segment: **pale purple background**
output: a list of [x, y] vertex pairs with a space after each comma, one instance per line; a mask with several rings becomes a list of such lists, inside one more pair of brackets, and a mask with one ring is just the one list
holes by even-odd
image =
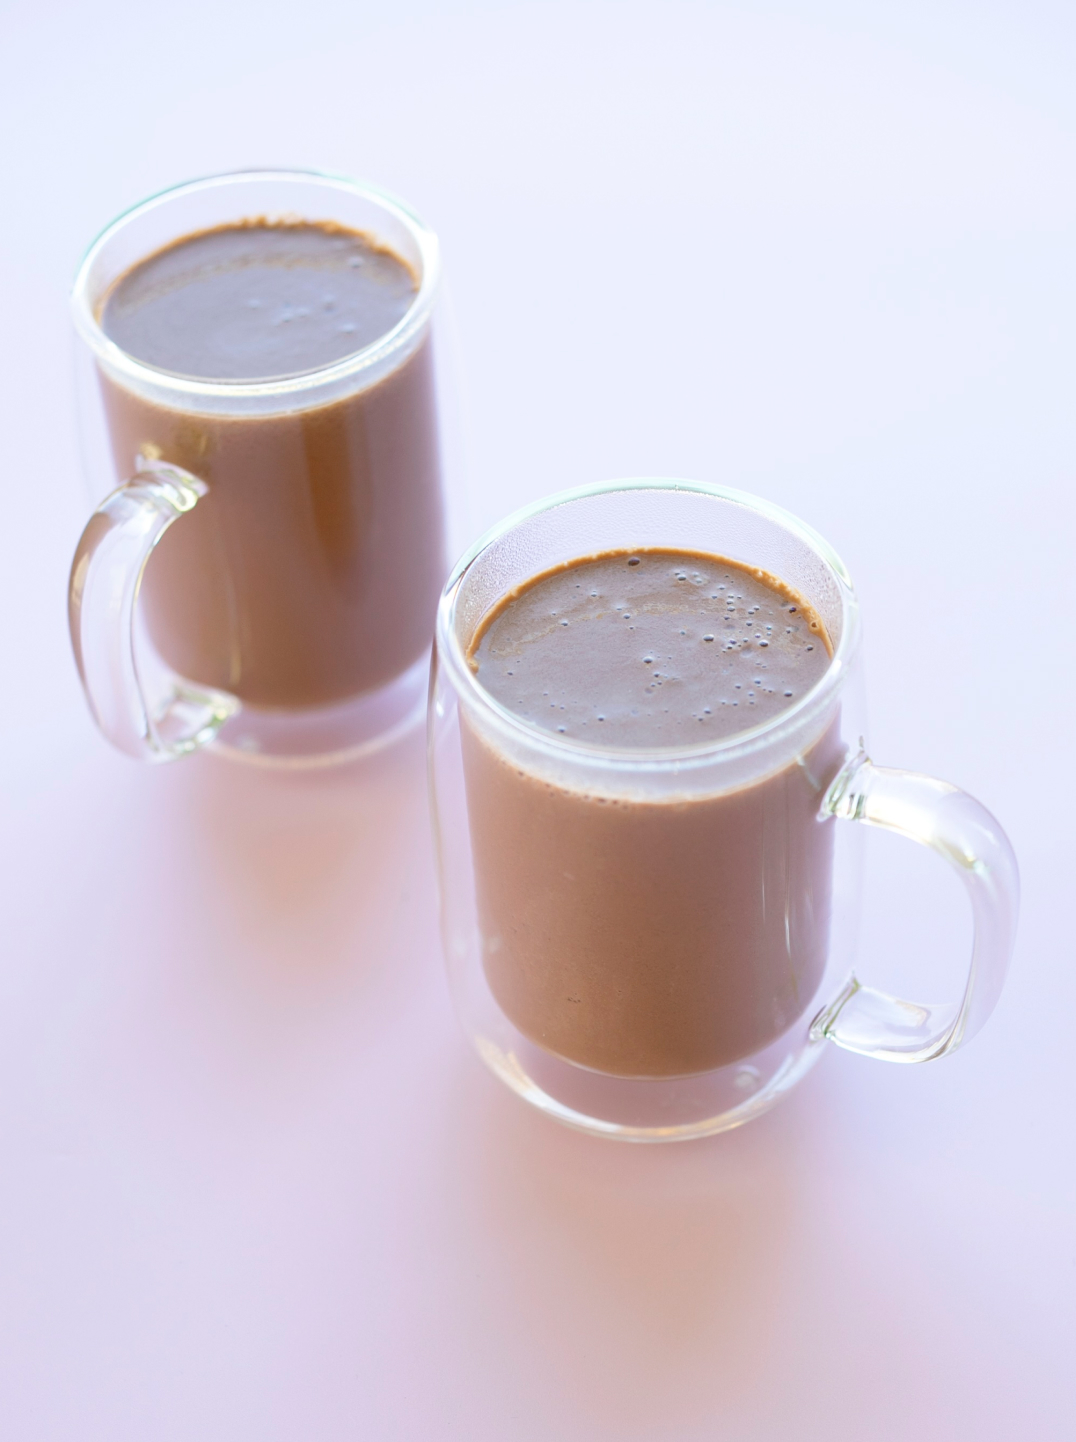
[[[1076, 28], [1071, 4], [1011, 3], [416, 4], [281, 2], [8, 4], [3, 9], [0, 403], [3, 408], [3, 958], [0, 976], [0, 1435], [12, 1442], [345, 1442], [346, 1438], [630, 1442], [1070, 1438], [1075, 1434], [1072, 849]], [[66, 291], [82, 247], [115, 212], [166, 183], [247, 163], [318, 165], [369, 178], [405, 196], [443, 235], [475, 529], [546, 491], [616, 475], [671, 473], [740, 485], [791, 507], [827, 535], [847, 560], [865, 601], [874, 758], [939, 773], [972, 789], [1008, 825], [1025, 877], [1025, 915], [1010, 985], [987, 1032], [953, 1061], [905, 1070], [834, 1053], [784, 1106], [740, 1133], [675, 1149], [618, 1147], [561, 1131], [503, 1091], [468, 1052], [451, 1013], [438, 950], [421, 737], [365, 769], [280, 778], [206, 759], [151, 770], [114, 756], [91, 728], [69, 654], [63, 599], [69, 557], [87, 511], [74, 429]], [[964, 901], [941, 865], [894, 839], [872, 837], [862, 973], [930, 1001], [957, 984], [968, 942]]]

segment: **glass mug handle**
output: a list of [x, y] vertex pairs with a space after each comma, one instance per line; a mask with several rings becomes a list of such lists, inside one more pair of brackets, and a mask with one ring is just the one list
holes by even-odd
[[928, 1005], [911, 1003], [861, 984], [854, 975], [833, 1002], [816, 1017], [810, 1030], [813, 1040], [827, 1038], [846, 1050], [897, 1063], [928, 1061], [946, 1055], [970, 1039], [984, 1024], [998, 1000], [1013, 948], [1019, 899], [1018, 867], [1010, 843], [997, 821], [981, 804], [955, 786], [918, 773], [877, 767], [861, 749], [846, 765], [829, 788], [821, 815], [885, 828], [933, 849], [954, 867], [964, 883], [972, 905], [974, 934], [970, 971], [961, 1001]]
[[105, 737], [128, 756], [153, 761], [171, 760], [206, 745], [240, 706], [237, 699], [224, 692], [197, 685], [167, 671], [158, 697], [149, 699], [144, 666], [140, 665], [135, 642], [136, 606], [146, 565], [158, 541], [175, 521], [192, 509], [209, 490], [203, 482], [178, 467], [154, 463], [146, 466], [102, 502], [83, 531], [71, 567], [68, 603], [70, 632], [77, 666], [92, 714]]

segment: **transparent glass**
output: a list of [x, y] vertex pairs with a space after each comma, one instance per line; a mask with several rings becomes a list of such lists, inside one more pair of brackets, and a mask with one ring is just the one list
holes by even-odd
[[[69, 614], [74, 652], [91, 711], [106, 738], [131, 757], [166, 761], [207, 745], [244, 759], [279, 765], [324, 764], [376, 749], [422, 719], [435, 610], [447, 567], [433, 316], [440, 276], [436, 236], [398, 201], [353, 181], [315, 173], [253, 171], [190, 182], [153, 197], [116, 219], [90, 247], [75, 280], [71, 309], [80, 343], [78, 383], [86, 470], [98, 505], [78, 544], [71, 571]], [[136, 262], [188, 234], [254, 218], [327, 221], [366, 233], [407, 261], [418, 279], [414, 301], [397, 325], [370, 345], [327, 367], [263, 381], [211, 381], [164, 371], [134, 359], [105, 336], [98, 316], [109, 287]]]
[[[779, 508], [734, 490], [681, 481], [641, 480], [565, 492], [513, 516], [481, 539], [454, 568], [439, 607], [428, 721], [431, 796], [437, 845], [443, 941], [453, 998], [465, 1029], [483, 1060], [513, 1091], [563, 1123], [596, 1134], [640, 1142], [705, 1136], [739, 1125], [774, 1105], [816, 1062], [826, 1042], [881, 1059], [911, 1062], [941, 1057], [971, 1038], [996, 1003], [1012, 948], [1018, 901], [1017, 867], [1005, 834], [986, 810], [955, 787], [928, 777], [875, 767], [864, 751], [857, 600], [843, 563], [815, 532]], [[829, 667], [815, 687], [773, 720], [719, 741], [667, 750], [603, 748], [543, 731], [511, 714], [482, 689], [464, 657], [481, 618], [510, 590], [554, 565], [603, 551], [641, 546], [702, 550], [776, 574], [807, 598], [824, 620], [835, 650]], [[844, 821], [886, 827], [932, 848], [958, 871], [971, 897], [974, 949], [963, 994], [940, 1004], [909, 1003], [861, 984], [853, 972], [863, 830]]]

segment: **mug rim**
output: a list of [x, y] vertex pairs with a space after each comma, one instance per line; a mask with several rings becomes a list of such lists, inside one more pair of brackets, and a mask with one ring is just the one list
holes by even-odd
[[[859, 642], [859, 603], [851, 578], [837, 552], [816, 530], [784, 508], [748, 492], [715, 483], [660, 477], [640, 477], [594, 483], [557, 492], [509, 514], [479, 537], [457, 562], [443, 590], [438, 609], [435, 641], [437, 655], [446, 668], [457, 696], [491, 715], [517, 738], [524, 738], [529, 746], [563, 760], [629, 771], [678, 770], [718, 761], [733, 761], [780, 743], [827, 709], [846, 682]], [[732, 735], [682, 746], [639, 748], [594, 743], [549, 732], [515, 715], [483, 688], [468, 663], [456, 633], [456, 613], [462, 584], [470, 568], [492, 545], [530, 519], [564, 505], [602, 495], [646, 490], [693, 493], [740, 505], [791, 532], [821, 559], [839, 589], [842, 619], [841, 635], [826, 671], [803, 696], [771, 718]]]
[[[436, 233], [400, 199], [379, 187], [333, 172], [297, 168], [253, 167], [191, 179], [165, 188], [133, 204], [108, 223], [87, 248], [79, 264], [69, 300], [77, 332], [107, 369], [136, 384], [166, 389], [177, 395], [206, 399], [271, 399], [345, 382], [380, 364], [411, 341], [429, 319], [440, 280], [440, 254]], [[133, 222], [147, 213], [198, 192], [270, 181], [290, 182], [358, 195], [382, 207], [408, 230], [419, 252], [421, 267], [418, 290], [404, 315], [390, 330], [363, 348], [325, 366], [262, 380], [202, 379], [167, 370], [136, 359], [107, 336], [95, 315], [95, 298], [89, 293], [93, 267], [109, 243]]]

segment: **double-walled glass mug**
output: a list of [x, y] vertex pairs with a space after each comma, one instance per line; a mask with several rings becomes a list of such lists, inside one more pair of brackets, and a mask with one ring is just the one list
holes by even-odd
[[[464, 1027], [484, 1061], [519, 1095], [566, 1124], [603, 1136], [656, 1142], [702, 1136], [740, 1125], [770, 1107], [809, 1070], [829, 1040], [853, 1052], [893, 1061], [922, 1062], [950, 1053], [977, 1032], [996, 1003], [1012, 948], [1018, 901], [1018, 873], [1010, 844], [991, 814], [955, 786], [909, 772], [876, 767], [863, 750], [857, 597], [842, 562], [814, 531], [775, 506], [731, 489], [680, 481], [646, 480], [597, 486], [560, 494], [513, 516], [481, 539], [456, 566], [440, 601], [430, 699], [429, 743], [444, 945], [453, 997]], [[468, 647], [490, 610], [527, 581], [573, 560], [640, 547], [708, 553], [778, 577], [808, 602], [828, 630], [833, 657], [815, 685], [764, 724], [697, 745], [650, 749], [597, 745], [547, 731], [514, 714], [485, 691], [468, 662]], [[963, 995], [943, 1005], [914, 1004], [863, 985], [853, 973], [861, 830], [854, 822], [891, 829], [938, 852], [962, 877], [974, 909], [974, 949]]]
[[[71, 297], [79, 350], [80, 409], [86, 462], [98, 507], [79, 542], [71, 573], [69, 609], [74, 652], [92, 713], [105, 736], [130, 756], [163, 761], [205, 746], [268, 764], [315, 765], [365, 753], [400, 734], [424, 715], [435, 608], [447, 569], [444, 502], [431, 325], [439, 278], [437, 237], [399, 202], [363, 184], [307, 172], [255, 171], [197, 180], [155, 196], [122, 215], [89, 247]], [[402, 317], [369, 343], [318, 368], [250, 380], [173, 373], [131, 355], [106, 333], [102, 315], [111, 291], [133, 267], [189, 237], [252, 223], [308, 223], [391, 256], [407, 280]], [[266, 323], [283, 324], [312, 310], [281, 305]], [[335, 306], [332, 274], [314, 305]], [[262, 305], [252, 281], [249, 306]]]

